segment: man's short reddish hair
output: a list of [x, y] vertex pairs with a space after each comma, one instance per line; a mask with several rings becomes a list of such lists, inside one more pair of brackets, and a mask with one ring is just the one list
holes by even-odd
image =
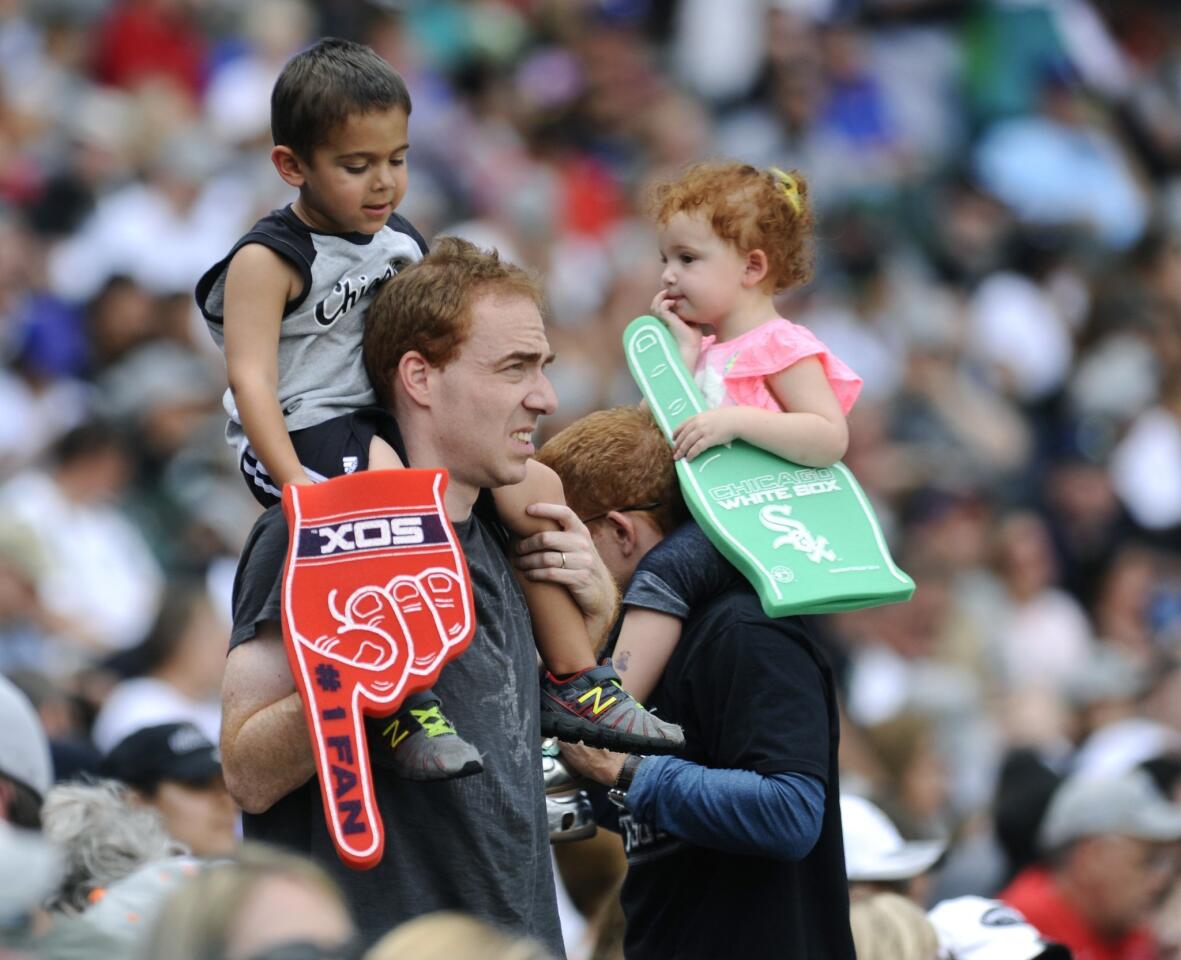
[[472, 302], [487, 292], [530, 299], [544, 315], [544, 298], [539, 283], [521, 267], [501, 259], [495, 250], [485, 250], [459, 237], [441, 237], [421, 260], [405, 268], [381, 287], [366, 314], [363, 338], [363, 355], [366, 368], [381, 406], [392, 408], [391, 381], [404, 353], [417, 350], [432, 366], [442, 368], [455, 359], [470, 333]]
[[650, 502], [661, 505], [648, 511], [662, 532], [667, 534], [687, 518], [672, 458], [671, 448], [649, 412], [638, 407], [619, 407], [586, 415], [547, 441], [536, 458], [561, 477], [568, 505], [582, 518]]

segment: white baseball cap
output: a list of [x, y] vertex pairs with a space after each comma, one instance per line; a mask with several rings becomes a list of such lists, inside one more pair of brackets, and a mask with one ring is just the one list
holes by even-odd
[[944, 841], [906, 841], [882, 810], [866, 799], [850, 794], [842, 794], [840, 800], [847, 876], [850, 882], [887, 882], [911, 879], [931, 869], [944, 852], [946, 845]]
[[1146, 772], [1136, 769], [1118, 776], [1096, 779], [1080, 774], [1072, 774], [1056, 789], [1039, 830], [1039, 842], [1044, 851], [1055, 851], [1071, 841], [1085, 837], [1110, 834], [1123, 835], [1156, 842], [1171, 842], [1181, 839], [1181, 808], [1165, 799]]
[[1062, 945], [1049, 942], [1018, 911], [999, 901], [975, 896], [966, 896], [940, 902], [927, 915], [940, 941], [940, 960], [1070, 960], [1070, 951]]
[[1077, 751], [1072, 761], [1072, 774], [1092, 779], [1100, 779], [1117, 777], [1152, 759], [1172, 754], [1181, 754], [1181, 733], [1165, 725], [1145, 717], [1133, 716], [1107, 724], [1092, 733]]

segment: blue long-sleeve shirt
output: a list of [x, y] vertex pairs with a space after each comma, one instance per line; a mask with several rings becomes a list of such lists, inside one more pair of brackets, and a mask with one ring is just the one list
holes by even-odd
[[826, 788], [820, 777], [795, 773], [762, 774], [742, 769], [712, 769], [673, 756], [645, 757], [637, 769], [627, 795], [627, 804], [635, 819], [702, 846], [733, 853], [769, 856], [783, 860], [799, 860], [808, 854], [821, 834]]

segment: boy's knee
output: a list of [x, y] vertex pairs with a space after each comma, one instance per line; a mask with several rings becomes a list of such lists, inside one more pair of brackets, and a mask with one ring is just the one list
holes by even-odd
[[516, 537], [525, 537], [542, 531], [559, 529], [559, 525], [548, 519], [533, 517], [526, 513], [526, 508], [533, 503], [566, 503], [561, 480], [554, 470], [534, 460], [527, 462], [525, 479], [516, 485], [498, 488], [492, 492], [500, 519]]
[[564, 489], [559, 475], [551, 468], [535, 460], [529, 460], [526, 466], [526, 476], [521, 485], [529, 498], [528, 502], [540, 502], [565, 504]]

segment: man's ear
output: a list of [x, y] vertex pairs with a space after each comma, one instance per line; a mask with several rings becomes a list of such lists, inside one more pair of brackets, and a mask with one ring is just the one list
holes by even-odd
[[279, 175], [285, 183], [298, 189], [302, 187], [306, 181], [305, 165], [296, 153], [289, 147], [282, 145], [275, 145], [271, 152], [271, 160]]
[[638, 543], [637, 531], [632, 517], [625, 513], [613, 510], [608, 512], [604, 519], [611, 538], [621, 555], [626, 558], [631, 556], [636, 550]]
[[394, 373], [394, 380], [401, 385], [403, 392], [415, 403], [421, 406], [430, 406], [432, 395], [434, 368], [419, 351], [407, 351], [401, 358]]
[[753, 288], [761, 285], [768, 275], [769, 263], [766, 253], [760, 249], [756, 249], [747, 253], [742, 285], [748, 288]]

